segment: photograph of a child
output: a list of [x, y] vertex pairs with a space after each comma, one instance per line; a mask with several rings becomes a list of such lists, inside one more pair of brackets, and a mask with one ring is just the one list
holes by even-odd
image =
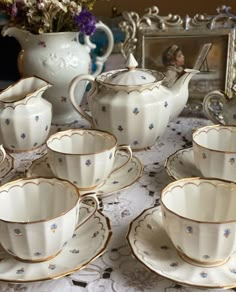
[[227, 56], [229, 43], [229, 39], [228, 35], [208, 35], [204, 36], [200, 35], [182, 36], [171, 36], [161, 37], [145, 36], [142, 49], [142, 67], [163, 72], [166, 76], [162, 84], [167, 87], [171, 87], [175, 82], [183, 73], [185, 68], [196, 69], [200, 71], [197, 75], [192, 78], [189, 85], [189, 97], [195, 99], [203, 99], [208, 92], [214, 90], [224, 90], [226, 85], [227, 65]]
[[167, 87], [171, 87], [179, 77], [183, 74], [184, 70], [184, 64], [185, 62], [183, 53], [179, 46], [175, 44], [174, 44], [170, 46], [163, 52], [162, 56], [162, 60], [163, 64], [165, 67], [165, 73], [166, 77], [162, 84], [166, 86]]

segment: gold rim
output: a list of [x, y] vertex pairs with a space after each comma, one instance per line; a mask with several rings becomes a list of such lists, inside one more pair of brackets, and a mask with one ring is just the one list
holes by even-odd
[[186, 262], [192, 265], [194, 265], [200, 267], [206, 268], [222, 266], [224, 264], [231, 258], [229, 257], [223, 260], [218, 260], [213, 262], [207, 261], [200, 261], [189, 257], [183, 253], [181, 253], [178, 249], [177, 252], [182, 259]]
[[[139, 68], [138, 71], [141, 71], [149, 73], [156, 78], [153, 82], [146, 83], [144, 84], [130, 85], [114, 84], [107, 82], [106, 81], [108, 77], [112, 76], [116, 73], [128, 72], [130, 70], [125, 69], [121, 69], [109, 71], [110, 72], [105, 72], [99, 75], [96, 79], [96, 80], [99, 84], [104, 85], [108, 87], [116, 87], [122, 89], [129, 89], [135, 91], [141, 92], [145, 89], [147, 89], [146, 87], [155, 85], [157, 83], [161, 83], [165, 76], [162, 72], [159, 72], [155, 70]], [[160, 79], [158, 80], [155, 75], [161, 76], [160, 77]], [[136, 88], [138, 87], [139, 89]]]
[[[28, 222], [22, 221], [11, 221], [3, 219], [0, 219], [0, 221], [5, 222], [11, 224], [25, 224], [23, 225], [30, 224], [34, 224], [42, 222], [46, 222], [62, 216], [68, 213], [75, 208], [81, 196], [78, 189], [70, 182], [67, 180], [54, 177], [50, 178], [51, 177], [45, 177], [39, 176], [41, 177], [23, 178], [22, 178], [15, 180], [9, 182], [0, 187], [0, 195], [1, 197], [1, 192], [7, 192], [11, 189], [15, 187], [22, 187], [26, 185], [27, 184], [33, 184], [38, 185], [42, 182], [46, 182], [52, 185], [54, 184], [53, 181], [55, 181], [67, 183], [69, 188], [73, 190], [77, 194], [77, 198], [73, 207], [53, 217], [52, 217], [45, 219], [37, 220]], [[17, 185], [17, 183], [18, 183], [25, 182], [23, 185]], [[37, 181], [38, 179], [38, 183], [36, 183]]]
[[[175, 188], [184, 188], [186, 184], [192, 184], [196, 186], [198, 186], [193, 182], [200, 181], [206, 182], [215, 186], [215, 184], [211, 183], [211, 181], [215, 181], [220, 182], [216, 185], [225, 186], [231, 190], [236, 190], [236, 183], [234, 183], [234, 182], [216, 178], [202, 177], [192, 177], [190, 178], [186, 178], [180, 179], [170, 183], [161, 191], [160, 200], [161, 205], [165, 208], [165, 210], [179, 218], [188, 221], [197, 223], [212, 224], [217, 224], [219, 225], [229, 223], [235, 223], [236, 219], [232, 220], [222, 221], [217, 221], [213, 222], [209, 221], [201, 221], [194, 219], [189, 218], [178, 214], [174, 211], [168, 208], [164, 202], [163, 203], [163, 198], [166, 194], [166, 193], [171, 191]], [[182, 186], [181, 183], [185, 183]], [[234, 185], [234, 187], [231, 186]]]
[[206, 147], [207, 146], [202, 145], [195, 141], [195, 137], [201, 134], [202, 132], [207, 133], [211, 130], [215, 129], [215, 130], [219, 132], [219, 130], [223, 129], [231, 131], [231, 132], [236, 134], [236, 126], [232, 126], [218, 125], [212, 125], [208, 126], [202, 127], [194, 131], [192, 135], [193, 139], [193, 144], [197, 145], [197, 146], [206, 150], [207, 151], [215, 152], [219, 153], [232, 154], [236, 154], [236, 150], [234, 151], [227, 151], [210, 148]]
[[28, 263], [39, 263], [48, 261], [56, 257], [62, 250], [63, 249], [59, 250], [55, 255], [52, 255], [46, 258], [35, 260], [31, 259], [24, 259], [12, 254], [11, 255], [17, 260], [21, 262]]
[[[183, 153], [186, 152], [188, 153], [193, 151], [193, 148], [191, 147], [187, 147], [189, 148], [180, 149], [176, 151], [172, 154], [168, 156], [165, 160], [164, 164], [164, 168], [165, 168], [169, 177], [175, 181], [182, 178], [179, 178], [173, 175], [173, 171], [171, 171], [171, 165], [174, 160], [174, 159], [179, 158], [179, 155], [182, 155], [183, 157]], [[198, 176], [193, 176], [196, 177]]]
[[[28, 100], [24, 103], [23, 104], [27, 104], [27, 103], [29, 99], [27, 99], [29, 97], [36, 92], [38, 92], [38, 93], [42, 90], [47, 86], [53, 85], [44, 79], [33, 75], [34, 76], [22, 78], [20, 79], [16, 82], [10, 85], [6, 88], [1, 91], [1, 93], [4, 93], [23, 82], [24, 80], [37, 79], [41, 80], [41, 81], [45, 82], [45, 84], [36, 88], [33, 91], [26, 94], [20, 99], [19, 100], [15, 100], [8, 102], [10, 101], [4, 101], [0, 100], [1, 103], [6, 104], [7, 107], [11, 107], [14, 108], [18, 105], [22, 105], [22, 102], [25, 98], [26, 99]], [[35, 98], [37, 96], [32, 96], [32, 98]], [[12, 106], [9, 105], [13, 104], [12, 105]]]
[[[40, 281], [45, 281], [54, 279], [58, 279], [71, 274], [84, 268], [90, 263], [102, 255], [105, 251], [107, 247], [112, 235], [112, 231], [110, 221], [108, 217], [107, 217], [98, 210], [97, 210], [95, 214], [97, 213], [101, 214], [99, 215], [104, 218], [106, 222], [103, 225], [103, 229], [108, 231], [107, 237], [104, 243], [101, 247], [97, 254], [90, 259], [90, 260], [83, 264], [75, 268], [51, 277], [45, 277], [36, 279], [28, 280], [20, 279], [16, 280], [8, 279], [2, 279], [0, 275], [0, 281], [4, 282], [19, 283], [30, 283]], [[104, 238], [105, 238], [104, 234], [103, 237]]]
[[[117, 138], [113, 134], [106, 131], [91, 129], [84, 129], [79, 128], [75, 129], [71, 129], [63, 131], [61, 131], [51, 135], [47, 140], [46, 143], [47, 148], [53, 152], [66, 155], [81, 155], [79, 156], [92, 155], [102, 153], [110, 150], [116, 147], [117, 147]], [[88, 153], [72, 153], [64, 152], [53, 149], [50, 145], [54, 140], [59, 140], [67, 136], [67, 137], [71, 137], [74, 133], [75, 134], [83, 135], [87, 133], [93, 135], [99, 134], [99, 136], [103, 136], [105, 137], [107, 136], [113, 139], [114, 139], [114, 143], [108, 148], [98, 152]]]
[[150, 267], [143, 261], [138, 257], [129, 238], [133, 228], [133, 226], [136, 222], [135, 221], [143, 217], [143, 215], [147, 212], [145, 217], [151, 214], [147, 211], [149, 211], [153, 210], [152, 214], [155, 210], [160, 212], [161, 210], [160, 206], [154, 206], [156, 207], [151, 207], [147, 209], [145, 209], [142, 213], [132, 220], [130, 224], [129, 223], [129, 228], [127, 233], [126, 235], [126, 239], [130, 248], [131, 252], [131, 255], [142, 264], [150, 271], [154, 273], [156, 275], [158, 275], [166, 279], [171, 280], [182, 285], [186, 285], [190, 287], [206, 288], [211, 289], [215, 289], [219, 288], [226, 289], [234, 288], [236, 285], [236, 280], [234, 284], [230, 285], [224, 285], [226, 286], [220, 285], [211, 285], [213, 286], [207, 285], [202, 285], [195, 283], [190, 283], [185, 281], [181, 281], [177, 279], [170, 276], [163, 275], [161, 272], [158, 272]]

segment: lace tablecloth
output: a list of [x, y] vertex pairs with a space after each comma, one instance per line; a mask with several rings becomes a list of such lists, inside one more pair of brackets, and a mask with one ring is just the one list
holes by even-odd
[[[131, 292], [137, 291], [180, 292], [200, 291], [200, 288], [185, 287], [163, 278], [146, 269], [146, 267], [132, 257], [130, 250], [125, 238], [129, 227], [129, 223], [145, 209], [159, 204], [160, 191], [171, 181], [164, 167], [164, 162], [167, 157], [178, 149], [191, 146], [192, 129], [211, 123], [207, 120], [198, 118], [182, 117], [170, 123], [167, 128], [164, 134], [151, 149], [144, 151], [134, 153], [135, 156], [139, 158], [144, 165], [144, 172], [141, 178], [129, 188], [115, 193], [102, 199], [101, 208], [105, 215], [109, 217], [113, 233], [111, 240], [104, 254], [81, 270], [69, 276], [55, 280], [40, 282], [18, 284], [4, 283], [0, 283], [0, 292], [6, 291], [59, 292], [111, 291], [122, 292], [128, 291]], [[24, 175], [24, 171], [30, 166], [31, 161], [41, 156], [46, 152], [44, 145], [39, 150], [29, 153], [14, 154], [15, 158], [15, 169], [1, 182], [3, 183], [15, 176], [19, 177]], [[79, 122], [71, 125], [71, 127], [78, 127]], [[82, 123], [83, 127], [87, 125]]]

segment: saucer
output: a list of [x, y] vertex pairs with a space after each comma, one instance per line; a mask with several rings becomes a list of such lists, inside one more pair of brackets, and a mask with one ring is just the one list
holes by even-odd
[[165, 166], [166, 169], [169, 176], [176, 180], [189, 177], [202, 177], [202, 175], [199, 169], [198, 170], [194, 163], [193, 151], [192, 146], [191, 148], [183, 149], [177, 151], [166, 159]]
[[13, 169], [14, 163], [14, 159], [10, 154], [6, 153], [6, 156], [4, 160], [0, 165], [0, 180], [5, 176]]
[[[97, 195], [104, 197], [130, 186], [138, 180], [141, 176], [143, 172], [143, 165], [137, 157], [133, 156], [129, 162], [110, 175], [105, 181], [104, 184], [92, 190], [97, 192]], [[37, 176], [52, 177], [54, 176], [51, 170], [48, 161], [48, 157], [46, 153], [45, 155], [38, 159], [32, 162], [31, 166], [29, 168], [26, 173], [27, 177], [33, 177]], [[127, 154], [123, 152], [117, 152], [116, 159], [114, 163], [114, 168], [116, 168], [123, 164], [123, 163], [127, 158]], [[87, 193], [89, 191], [80, 191], [81, 194]]]
[[159, 275], [183, 285], [193, 286], [201, 288], [222, 288], [226, 289], [236, 287], [236, 253], [224, 264], [220, 266], [208, 268], [196, 266], [186, 262], [180, 257], [165, 231], [162, 224], [161, 208], [159, 207], [153, 207], [141, 213], [137, 218], [132, 221], [127, 235], [127, 239], [132, 251], [133, 256], [137, 259], [149, 269]]
[[[38, 263], [31, 263], [19, 261], [3, 250], [0, 251], [0, 281], [15, 283], [22, 283], [55, 279], [68, 275], [83, 268], [92, 261], [102, 254], [105, 250], [112, 234], [109, 219], [97, 210], [94, 215], [80, 227], [75, 231], [73, 237], [59, 254], [51, 260]], [[80, 216], [82, 217], [93, 210], [90, 206], [81, 203]]]

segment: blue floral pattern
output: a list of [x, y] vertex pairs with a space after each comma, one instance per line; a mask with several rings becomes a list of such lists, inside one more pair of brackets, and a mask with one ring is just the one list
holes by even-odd
[[228, 228], [224, 230], [224, 237], [227, 238], [228, 238], [231, 233], [231, 230]]
[[25, 271], [23, 266], [22, 268], [17, 270], [16, 273], [17, 274], [24, 274]]
[[55, 264], [51, 264], [47, 267], [51, 270], [55, 270], [56, 269], [56, 265]]
[[10, 119], [6, 118], [8, 119], [5, 119], [6, 126], [7, 125], [11, 124], [10, 123]]
[[69, 251], [74, 254], [78, 254], [80, 252], [79, 249], [74, 249]]
[[201, 272], [200, 275], [202, 278], [207, 278], [208, 277], [208, 273], [204, 272]]
[[14, 229], [14, 232], [16, 236], [22, 236], [22, 234], [21, 230], [17, 228], [18, 229]]
[[120, 131], [123, 131], [124, 130], [122, 126], [120, 124], [117, 129]]
[[193, 228], [191, 226], [187, 226], [186, 229], [186, 233], [191, 234], [189, 235], [193, 234]]
[[154, 124], [152, 122], [149, 126], [149, 128], [151, 131], [154, 127]]
[[86, 160], [85, 164], [87, 165], [85, 166], [90, 166], [92, 164], [91, 160], [87, 159], [89, 160]]
[[202, 158], [204, 159], [208, 158], [207, 157], [206, 153], [202, 153]]
[[52, 232], [55, 232], [58, 227], [56, 223], [55, 223], [53, 224], [52, 224], [50, 228]]

